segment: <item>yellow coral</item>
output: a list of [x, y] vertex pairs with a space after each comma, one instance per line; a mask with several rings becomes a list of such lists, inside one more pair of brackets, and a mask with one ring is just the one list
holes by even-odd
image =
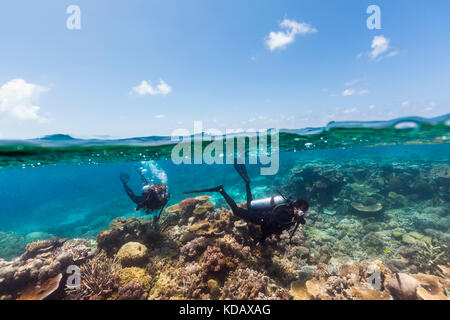
[[231, 257], [226, 257], [225, 260], [226, 265], [228, 269], [234, 269], [235, 267], [235, 263], [233, 258]]
[[201, 216], [207, 212], [207, 208], [204, 207], [200, 205], [201, 206], [198, 206], [194, 209], [193, 214], [196, 216]]
[[291, 295], [294, 297], [294, 300], [310, 300], [308, 296], [307, 289], [304, 281], [300, 281], [298, 280], [291, 283], [290, 290]]
[[211, 297], [215, 298], [219, 296], [220, 294], [220, 290], [219, 285], [217, 281], [213, 279], [211, 279], [207, 282], [208, 288], [209, 288]]
[[168, 275], [162, 274], [158, 277], [158, 278], [151, 290], [149, 295], [149, 299], [151, 300], [159, 298], [162, 295], [168, 290], [170, 290], [170, 288], [169, 284], [170, 284], [172, 280], [171, 279]]
[[136, 281], [141, 282], [144, 286], [145, 290], [149, 290], [150, 288], [151, 280], [152, 280], [151, 276], [146, 273], [145, 269], [140, 268], [136, 267], [131, 267], [127, 268], [123, 268], [120, 272], [120, 285], [123, 285], [127, 283], [132, 281]]

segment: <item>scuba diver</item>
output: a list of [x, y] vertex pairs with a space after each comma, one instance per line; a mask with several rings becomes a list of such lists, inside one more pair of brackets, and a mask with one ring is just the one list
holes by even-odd
[[290, 236], [290, 244], [294, 234], [298, 228], [299, 224], [305, 225], [305, 218], [308, 214], [309, 205], [307, 201], [301, 199], [292, 201], [284, 196], [278, 191], [279, 195], [269, 198], [257, 200], [253, 200], [250, 185], [250, 180], [247, 174], [245, 165], [235, 163], [234, 166], [236, 170], [245, 182], [247, 198], [247, 208], [238, 207], [236, 203], [225, 191], [222, 185], [214, 188], [195, 191], [186, 191], [185, 194], [209, 192], [219, 192], [229, 205], [234, 215], [249, 222], [260, 225], [262, 230], [262, 236], [259, 242], [263, 243], [267, 237], [273, 234], [280, 235], [283, 231], [288, 229], [295, 225], [295, 227]]
[[160, 210], [159, 214], [154, 219], [155, 224], [157, 225], [161, 214], [164, 208], [168, 202], [170, 197], [168, 190], [166, 185], [162, 184], [149, 184], [147, 180], [144, 176], [141, 171], [137, 170], [137, 172], [140, 176], [142, 181], [143, 187], [141, 196], [136, 196], [127, 184], [130, 178], [130, 176], [126, 173], [120, 173], [120, 179], [127, 194], [133, 202], [137, 204], [136, 211], [139, 211], [140, 209], [144, 209], [147, 215], [156, 210]]

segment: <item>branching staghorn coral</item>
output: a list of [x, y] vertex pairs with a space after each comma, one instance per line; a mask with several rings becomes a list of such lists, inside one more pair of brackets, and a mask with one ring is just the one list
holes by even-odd
[[106, 256], [106, 254], [102, 252], [93, 258], [84, 263], [80, 268], [81, 280], [80, 289], [67, 289], [66, 291], [70, 298], [70, 299], [81, 300], [90, 300], [95, 299], [100, 300], [110, 298], [112, 294], [116, 291], [119, 285], [120, 277], [119, 273], [121, 269], [116, 257], [113, 259]]
[[438, 275], [442, 275], [438, 265], [445, 265], [449, 262], [448, 259], [449, 253], [447, 245], [435, 246], [432, 244], [424, 242], [421, 246], [421, 248], [417, 257], [417, 263], [419, 268], [422, 272]]

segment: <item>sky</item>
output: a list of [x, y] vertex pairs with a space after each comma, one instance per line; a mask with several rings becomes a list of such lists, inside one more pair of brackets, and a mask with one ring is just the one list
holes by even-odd
[[[193, 131], [195, 120], [202, 120], [204, 130], [284, 128], [289, 129], [325, 126], [329, 121], [372, 120], [386, 120], [407, 116], [436, 117], [450, 112], [450, 25], [448, 17], [450, 2], [446, 0], [421, 1], [415, 0], [344, 0], [264, 0], [216, 0], [144, 0], [57, 0], [15, 0], [0, 2], [0, 139], [32, 138], [52, 134], [69, 134], [75, 137], [121, 138], [171, 134], [175, 129], [182, 128]], [[368, 29], [369, 5], [379, 6], [381, 29]], [[69, 10], [74, 4], [81, 12]]]

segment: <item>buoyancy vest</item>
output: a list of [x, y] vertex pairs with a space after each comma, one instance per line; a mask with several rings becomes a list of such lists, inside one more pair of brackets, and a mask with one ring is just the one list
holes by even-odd
[[280, 195], [252, 201], [250, 205], [250, 210], [254, 210], [260, 212], [266, 212], [264, 220], [267, 225], [271, 225], [271, 227], [280, 231], [286, 228], [288, 228], [294, 223], [293, 219], [294, 217], [292, 213], [291, 202], [284, 197]]

